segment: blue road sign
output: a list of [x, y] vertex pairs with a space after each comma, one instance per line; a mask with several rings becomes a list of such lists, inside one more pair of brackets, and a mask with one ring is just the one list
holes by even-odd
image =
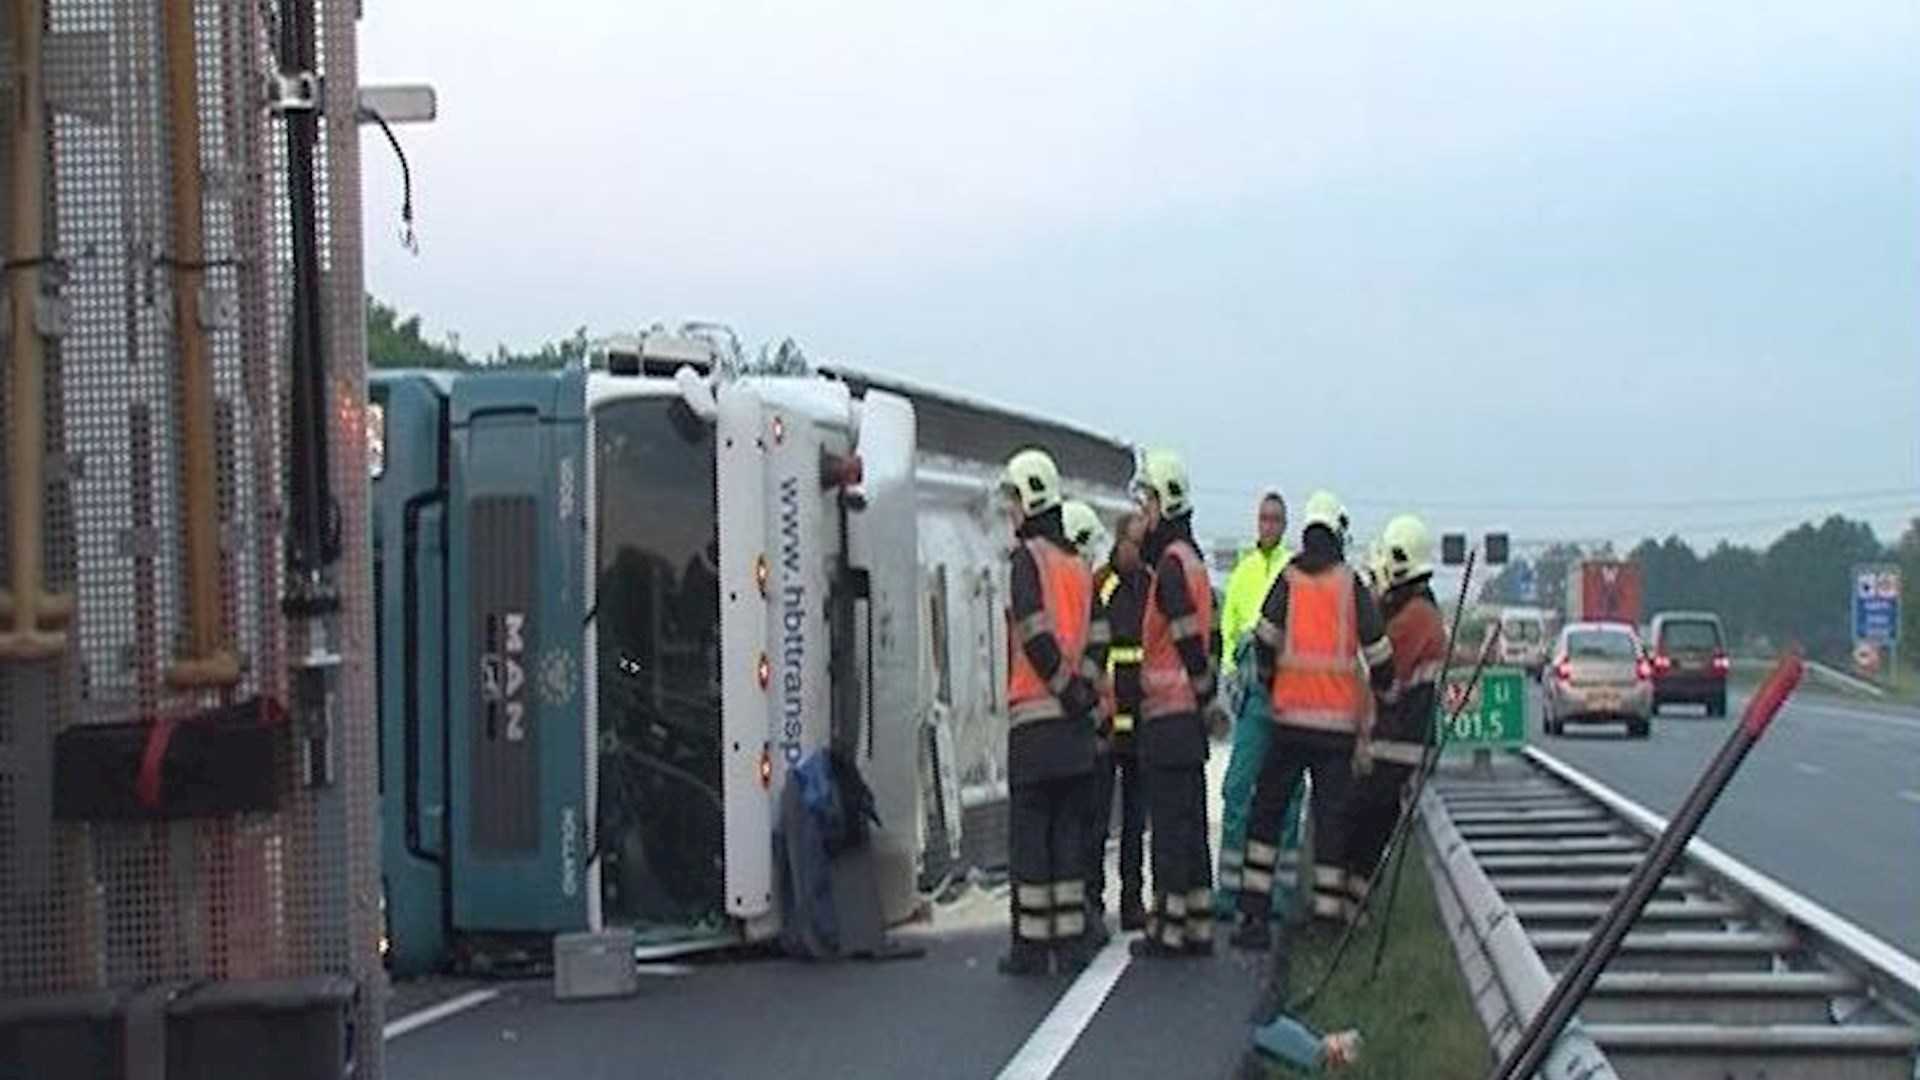
[[1857, 641], [1867, 641], [1889, 646], [1899, 640], [1901, 584], [1899, 567], [1891, 565], [1865, 565], [1856, 567], [1853, 574], [1852, 603], [1853, 638]]
[[1515, 580], [1520, 599], [1525, 602], [1534, 602], [1537, 598], [1537, 583], [1533, 563], [1522, 561], [1514, 564]]

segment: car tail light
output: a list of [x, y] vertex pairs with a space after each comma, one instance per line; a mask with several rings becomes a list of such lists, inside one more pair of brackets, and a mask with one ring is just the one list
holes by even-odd
[[1655, 656], [1654, 661], [1654, 668], [1659, 671], [1664, 672], [1670, 670], [1672, 666], [1672, 658], [1663, 652]]
[[1646, 681], [1651, 679], [1653, 674], [1653, 664], [1643, 657], [1636, 662], [1636, 670], [1637, 678], [1641, 681]]
[[1554, 670], [1556, 675], [1562, 682], [1570, 682], [1572, 679], [1572, 671], [1570, 660], [1566, 659], [1561, 659], [1555, 663]]
[[1722, 653], [1714, 655], [1712, 663], [1714, 670], [1719, 673], [1726, 674], [1730, 669], [1730, 662], [1729, 657]]

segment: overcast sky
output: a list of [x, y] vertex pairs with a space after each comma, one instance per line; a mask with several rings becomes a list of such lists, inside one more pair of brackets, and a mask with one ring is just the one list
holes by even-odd
[[1188, 455], [1205, 533], [1250, 530], [1254, 490], [1276, 483], [1299, 505], [1313, 486], [1334, 487], [1367, 529], [1404, 508], [1440, 527], [1509, 528], [1517, 537], [1767, 539], [1801, 518], [1840, 511], [1870, 519], [1888, 540], [1920, 499], [1920, 4], [1884, 2], [1339, 3], [783, 2], [576, 0], [549, 8], [490, 0], [367, 0], [361, 38], [363, 82], [432, 82], [441, 96], [437, 123], [400, 129], [414, 173], [419, 255], [398, 246], [399, 170], [377, 130], [364, 141], [369, 288], [475, 350], [701, 318], [731, 323], [750, 344], [791, 335], [809, 353], [1040, 411]]

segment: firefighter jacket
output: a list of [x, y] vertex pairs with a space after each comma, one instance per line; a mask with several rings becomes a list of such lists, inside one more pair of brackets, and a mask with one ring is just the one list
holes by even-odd
[[1382, 610], [1392, 648], [1392, 685], [1378, 693], [1372, 756], [1376, 760], [1417, 767], [1431, 738], [1438, 695], [1438, 682], [1446, 653], [1446, 632], [1442, 615], [1426, 579], [1390, 590], [1382, 599]]
[[1008, 763], [1011, 782], [1042, 780], [1091, 770], [1094, 761], [1099, 672], [1086, 652], [1093, 625], [1091, 576], [1085, 564], [1064, 537], [1057, 508], [1027, 520], [1020, 532], [1020, 544], [1011, 554], [1010, 577], [1008, 710], [1009, 714]]
[[1110, 563], [1102, 567], [1094, 578], [1095, 606], [1092, 653], [1097, 666], [1104, 669], [1102, 718], [1103, 731], [1115, 753], [1132, 754], [1142, 701], [1141, 667], [1143, 658], [1142, 627], [1152, 574], [1143, 567], [1127, 573], [1116, 569]]
[[1153, 564], [1153, 580], [1143, 620], [1142, 713], [1148, 762], [1155, 767], [1184, 767], [1205, 762], [1207, 735], [1200, 713], [1216, 696], [1217, 678], [1209, 644], [1214, 635], [1214, 595], [1204, 564], [1191, 537], [1189, 518], [1163, 523], [1148, 537], [1147, 552]]
[[[1306, 548], [1288, 564], [1267, 595], [1255, 633], [1255, 660], [1260, 684], [1267, 688], [1276, 724], [1345, 742], [1364, 732], [1369, 714], [1368, 683], [1378, 692], [1390, 687], [1393, 673], [1389, 663], [1393, 650], [1378, 606], [1363, 581], [1342, 559], [1338, 545], [1325, 530], [1308, 530]], [[1363, 661], [1370, 674], [1362, 676]]]

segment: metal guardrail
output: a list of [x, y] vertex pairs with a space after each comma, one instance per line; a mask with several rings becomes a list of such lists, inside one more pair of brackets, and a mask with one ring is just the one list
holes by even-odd
[[[1887, 688], [1868, 680], [1857, 677], [1839, 669], [1818, 661], [1808, 660], [1804, 662], [1806, 674], [1814, 681], [1822, 683], [1833, 689], [1861, 694], [1875, 699], [1884, 700], [1888, 697]], [[1736, 658], [1732, 662], [1733, 670], [1741, 675], [1752, 676], [1764, 675], [1771, 665], [1771, 661], [1755, 658]]]
[[[1920, 1027], [1920, 962], [1778, 881], [1742, 863], [1698, 837], [1689, 843], [1685, 858], [1723, 887], [1776, 918], [1808, 948], [1863, 980], [1883, 1003], [1908, 1023]], [[1522, 756], [1599, 803], [1643, 833], [1655, 837], [1666, 828], [1667, 819], [1649, 811], [1595, 779], [1539, 749], [1528, 746]]]
[[[1669, 872], [1536, 1074], [1554, 1080], [1651, 1076], [1704, 1080], [1738, 1076], [1920, 1079], [1920, 962], [1788, 888], [1695, 838]], [[1625, 883], [1624, 862], [1645, 857], [1667, 827], [1667, 821], [1544, 752], [1529, 748], [1484, 770], [1455, 770], [1422, 792], [1418, 809], [1427, 865], [1471, 995], [1497, 1055], [1507, 1058], [1556, 989], [1557, 975], [1582, 948]]]
[[1887, 695], [1884, 688], [1869, 681], [1848, 674], [1836, 668], [1817, 662], [1809, 662], [1806, 666], [1811, 674], [1817, 679], [1850, 690], [1866, 694], [1875, 698], [1883, 698]]
[[[1491, 883], [1435, 792], [1430, 787], [1422, 792], [1419, 810], [1427, 842], [1423, 852], [1437, 889], [1441, 915], [1453, 942], [1477, 1009], [1498, 1055], [1506, 1056], [1549, 996], [1554, 981], [1513, 910]], [[1605, 1056], [1576, 1022], [1564, 1033], [1548, 1057], [1541, 1074], [1549, 1080], [1619, 1080]]]

